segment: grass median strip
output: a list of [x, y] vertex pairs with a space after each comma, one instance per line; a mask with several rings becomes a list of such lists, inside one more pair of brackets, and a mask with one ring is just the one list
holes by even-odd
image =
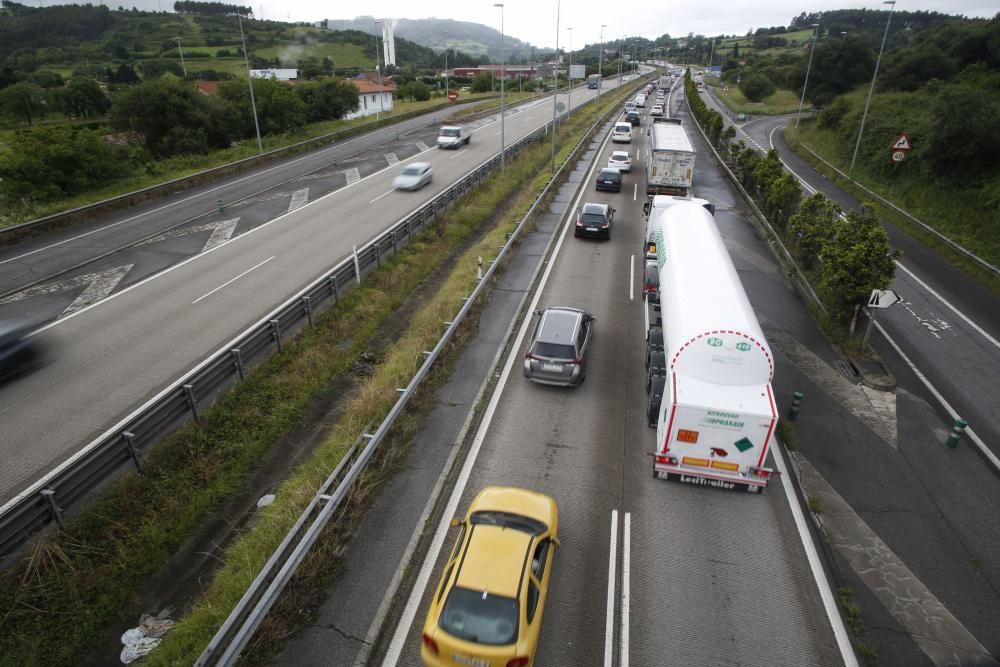
[[[150, 662], [157, 664], [191, 664], [318, 487], [365, 424], [382, 419], [396, 399], [396, 387], [406, 385], [422, 360], [422, 352], [441, 336], [443, 320], [450, 320], [476, 280], [476, 256], [491, 257], [547, 181], [548, 144], [533, 145], [508, 162], [505, 176], [494, 175], [456, 207], [442, 214], [428, 230], [304, 331], [202, 415], [202, 424], [189, 424], [150, 453], [143, 476], [128, 475], [112, 485], [60, 534], [38, 541], [29, 558], [4, 574], [0, 602], [0, 665], [77, 665], [91, 657], [110, 626], [124, 622], [122, 615], [148, 579], [158, 574], [175, 552], [228, 497], [247, 492], [243, 482], [263, 454], [294, 427], [335, 377], [347, 375], [376, 332], [432, 272], [466, 241], [482, 234], [487, 223], [495, 226], [458, 259], [439, 292], [417, 312], [369, 378], [361, 383], [327, 438], [308, 461], [299, 466], [278, 491], [276, 503], [260, 513], [253, 526], [226, 549], [219, 569], [203, 598], [170, 635]], [[559, 155], [564, 156], [596, 115], [589, 106], [561, 127]]]

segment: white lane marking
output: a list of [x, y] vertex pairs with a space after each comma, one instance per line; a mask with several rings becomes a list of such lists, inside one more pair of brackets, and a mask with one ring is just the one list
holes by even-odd
[[152, 237], [136, 245], [138, 247], [149, 245], [162, 241], [211, 230], [211, 234], [200, 252], [205, 252], [230, 240], [240, 219], [236, 217], [228, 220], [218, 221], [171, 231]]
[[630, 597], [630, 530], [631, 516], [629, 511], [624, 513], [622, 552], [622, 574], [620, 645], [619, 667], [629, 667], [629, 635], [630, 615], [629, 611]]
[[[31, 297], [58, 293], [86, 286], [84, 290], [59, 316], [61, 318], [78, 311], [104, 298], [113, 291], [134, 265], [128, 264], [102, 271], [89, 273], [73, 277], [66, 280], [41, 284], [26, 289], [0, 300], [0, 304], [12, 303]], [[33, 333], [37, 333], [48, 327], [44, 327]]]
[[303, 188], [292, 193], [287, 211], [290, 212], [305, 205], [308, 202], [309, 188]]
[[400, 161], [397, 155], [393, 152], [394, 153], [387, 153], [382, 156], [386, 159], [388, 166], [392, 166], [399, 163]]
[[896, 261], [896, 265], [904, 271], [915, 281], [929, 293], [934, 296], [977, 332], [985, 338], [996, 347], [1000, 350], [1000, 342], [992, 336], [963, 313], [945, 299], [926, 283], [916, 276], [912, 271], [908, 269], [900, 262]]
[[[435, 565], [438, 559], [453, 517], [463, 494], [509, 377], [515, 364], [521, 360], [520, 351], [532, 321], [532, 317], [525, 317], [482, 417], [480, 424], [458, 476], [433, 538], [400, 618], [383, 662], [383, 667], [395, 667], [399, 660]], [[558, 239], [533, 296], [525, 312], [531, 313], [536, 310], [560, 251], [568, 236], [572, 216], [567, 215], [563, 221], [563, 228]], [[567, 211], [576, 211], [588, 189], [581, 187], [572, 206]], [[598, 164], [595, 159], [582, 182], [587, 182], [591, 179]], [[605, 138], [598, 150], [598, 155], [604, 150], [610, 137], [610, 132]]]
[[396, 190], [394, 189], [393, 189], [386, 192], [372, 200], [371, 199], [369, 203], [374, 203], [379, 200], [392, 193]]
[[635, 274], [634, 268], [635, 262], [635, 258], [634, 254], [630, 256], [630, 267], [629, 290], [629, 295], [630, 301], [634, 299], [634, 282]]
[[[815, 194], [818, 190], [805, 181], [801, 176], [791, 169], [791, 168], [779, 155], [779, 160], [788, 172], [793, 175], [808, 192], [810, 195]], [[781, 126], [776, 125], [769, 134], [769, 144], [771, 149], [775, 149], [773, 138], [774, 132], [780, 128]], [[751, 139], [752, 142], [763, 152], [763, 151], [756, 142]], [[745, 135], [749, 138], [749, 134]]]
[[[954, 421], [959, 419], [960, 415], [917, 367], [915, 363], [907, 356], [901, 348], [882, 326], [879, 322], [875, 321], [874, 326], [900, 356], [914, 374], [946, 410]], [[990, 450], [982, 439], [974, 431], [970, 425], [965, 430], [965, 434], [975, 444], [982, 454], [994, 467], [996, 471], [1000, 473], [1000, 459]]]
[[458, 158], [465, 153], [467, 149], [461, 149], [456, 152], [456, 154], [449, 158], [447, 159], [452, 160]]
[[193, 305], [224, 288], [239, 279], [245, 276], [257, 268], [274, 259], [277, 256], [272, 256], [254, 266], [219, 286], [209, 292], [194, 300], [191, 305]]
[[851, 642], [834, 598], [831, 585], [825, 574], [797, 497], [793, 488], [791, 477], [779, 446], [775, 446], [771, 448], [783, 490], [795, 523], [796, 528], [827, 616], [835, 637], [845, 667], [859, 667]]
[[637, 183], [635, 183], [634, 186], [633, 197], [633, 201], [636, 201], [637, 195]]
[[611, 517], [610, 546], [608, 573], [608, 586], [606, 606], [606, 630], [604, 656], [604, 667], [612, 667], [613, 661], [614, 610], [615, 602], [615, 595], [618, 531], [617, 527], [618, 519], [618, 510], [612, 510]]
[[346, 182], [348, 186], [353, 184], [361, 180], [360, 172], [358, 168], [352, 168], [342, 172], [345, 174]]
[[424, 142], [420, 141], [421, 142], [417, 142], [416, 146], [417, 146], [419, 151], [423, 152], [429, 150], [429, 146]]

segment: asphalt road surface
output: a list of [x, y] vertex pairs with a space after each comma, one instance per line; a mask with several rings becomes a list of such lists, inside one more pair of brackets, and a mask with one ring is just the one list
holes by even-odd
[[[643, 177], [641, 167], [634, 167], [620, 195], [594, 192], [591, 172], [584, 181], [583, 201], [608, 202], [618, 210], [611, 241], [579, 240], [565, 233], [538, 297], [537, 307], [560, 305], [590, 310], [597, 320], [586, 383], [574, 390], [532, 384], [520, 375], [525, 325], [474, 443], [475, 465], [459, 476], [455, 512], [449, 505], [442, 523], [464, 513], [473, 496], [486, 485], [520, 485], [553, 495], [559, 505], [561, 548], [556, 556], [537, 663], [547, 665], [740, 665], [844, 665], [785, 492], [778, 481], [760, 498], [653, 480], [651, 459], [656, 431], [647, 427], [644, 356], [645, 304], [641, 297]], [[454, 537], [451, 533], [440, 554], [430, 553], [434, 570], [416, 615], [397, 628], [395, 640], [403, 638], [400, 655], [390, 650], [386, 665], [418, 665], [419, 638], [428, 603]], [[718, 222], [760, 257], [768, 252], [753, 236], [720, 178], [697, 193], [719, 203]], [[789, 291], [776, 272], [750, 297], [755, 303]], [[647, 116], [629, 148], [641, 166], [646, 143]], [[614, 145], [604, 145], [595, 166], [604, 165]]]
[[[31, 290], [7, 297], [2, 315], [53, 313], [63, 315], [38, 335], [49, 354], [43, 367], [0, 386], [0, 456], [6, 464], [0, 469], [0, 503], [6, 502], [84, 447], [197, 363], [219, 349], [285, 299], [346, 257], [354, 245], [361, 246], [500, 150], [499, 115], [472, 123], [472, 144], [454, 152], [412, 146], [404, 158], [384, 156], [380, 169], [364, 172], [334, 188], [343, 175], [332, 174], [328, 194], [312, 199], [308, 206], [289, 207], [292, 197], [267, 199], [200, 218], [195, 224], [222, 223], [238, 215], [254, 222], [246, 232], [212, 243], [219, 227], [204, 228], [193, 234], [166, 237], [130, 248], [126, 258], [118, 253], [86, 265], [88, 280], [48, 290]], [[552, 120], [552, 102], [550, 98], [508, 109], [505, 122], [506, 140], [512, 142]], [[391, 183], [396, 173], [417, 157], [433, 164], [435, 181], [418, 192], [394, 192]], [[170, 217], [185, 219], [202, 212], [215, 195], [203, 192], [163, 204]], [[316, 169], [283, 165], [282, 185], [292, 192], [316, 185]], [[62, 253], [91, 238], [107, 239], [103, 232], [33, 254]], [[573, 96], [574, 107], [590, 99], [597, 91], [578, 90]], [[247, 193], [261, 190], [245, 175], [238, 180]], [[101, 299], [80, 306], [79, 299], [100, 291]], [[120, 225], [138, 238], [145, 234]], [[131, 276], [133, 265], [144, 269]], [[610, 90], [618, 81], [605, 83]]]

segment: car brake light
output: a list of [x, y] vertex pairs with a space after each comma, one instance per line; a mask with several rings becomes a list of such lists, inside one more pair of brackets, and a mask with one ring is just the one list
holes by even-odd
[[506, 667], [523, 667], [527, 666], [530, 662], [530, 656], [521, 656], [512, 659], [508, 661]]
[[423, 633], [422, 638], [423, 644], [436, 655], [440, 652], [438, 646], [432, 637], [428, 633]]

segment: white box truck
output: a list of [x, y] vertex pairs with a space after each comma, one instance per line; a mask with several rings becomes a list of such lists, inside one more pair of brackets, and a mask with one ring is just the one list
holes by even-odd
[[663, 194], [687, 196], [692, 185], [695, 160], [695, 152], [689, 139], [678, 119], [664, 118], [654, 118], [649, 130], [649, 146], [646, 171], [647, 181], [647, 195]]
[[710, 212], [695, 202], [673, 205], [661, 215], [662, 242], [657, 248], [663, 344], [666, 369], [658, 415], [653, 471], [655, 477], [706, 486], [760, 493], [774, 473], [764, 464], [779, 419], [772, 389], [773, 357]]

